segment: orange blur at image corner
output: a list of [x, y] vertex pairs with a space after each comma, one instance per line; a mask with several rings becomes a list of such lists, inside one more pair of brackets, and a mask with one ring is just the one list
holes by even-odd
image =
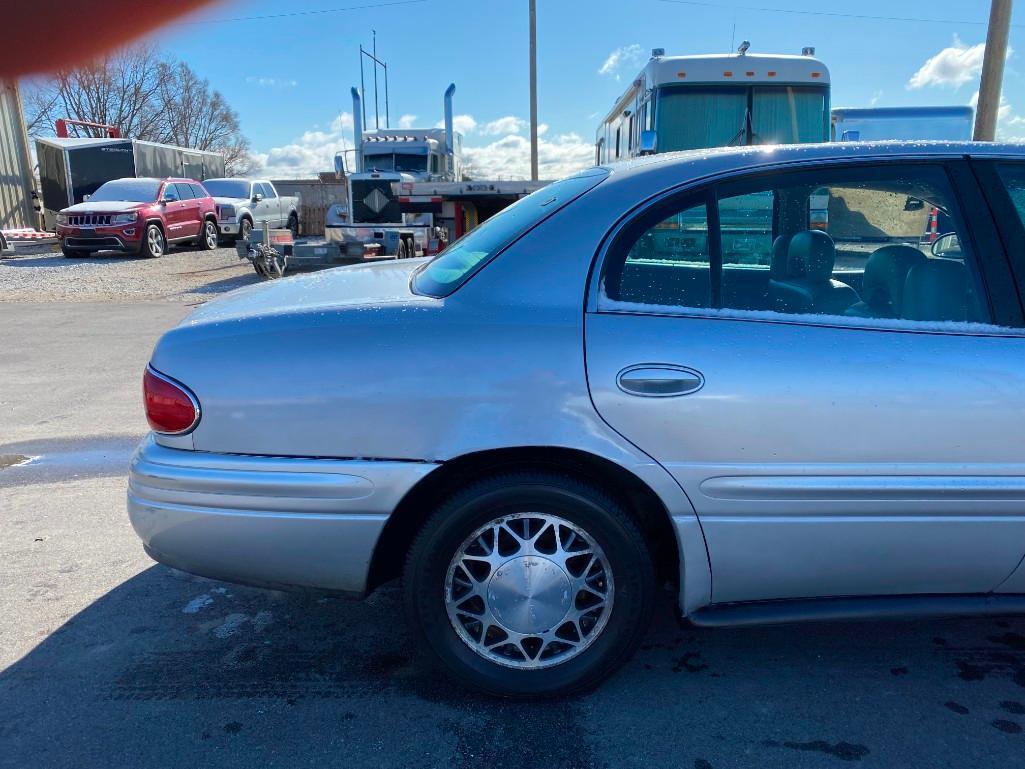
[[[41, 3], [16, 0], [4, 11], [9, 30], [36, 30], [29, 34], [12, 34], [5, 38], [0, 63], [0, 79], [13, 79], [28, 75], [49, 73], [64, 67], [78, 65], [135, 40], [163, 25], [211, 4], [216, 0], [153, 0], [144, 3], [128, 0], [47, 0]], [[105, 24], [92, 26], [88, 35], [80, 35], [83, 19], [102, 6]]]

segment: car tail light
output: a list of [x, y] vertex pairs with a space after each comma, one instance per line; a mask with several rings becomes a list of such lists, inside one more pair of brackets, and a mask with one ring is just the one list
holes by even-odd
[[200, 407], [196, 397], [182, 385], [156, 371], [151, 367], [147, 367], [143, 381], [144, 404], [148, 423], [154, 431], [164, 434], [183, 434], [192, 430], [200, 420]]

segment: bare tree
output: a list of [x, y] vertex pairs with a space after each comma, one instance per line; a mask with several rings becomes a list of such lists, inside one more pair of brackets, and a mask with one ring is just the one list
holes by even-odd
[[[225, 155], [227, 173], [243, 174], [251, 168], [253, 162], [237, 116], [220, 93], [211, 89], [208, 81], [201, 78], [184, 62], [170, 60], [152, 45], [138, 44], [109, 55], [81, 68], [56, 73], [53, 77], [30, 84], [25, 90], [25, 111], [30, 135], [52, 134], [55, 119], [61, 117], [112, 125], [120, 129], [123, 136], [219, 152]], [[78, 127], [78, 136], [102, 136], [101, 129]]]
[[218, 91], [210, 89], [209, 80], [201, 79], [184, 61], [171, 65], [164, 65], [160, 79], [160, 100], [165, 112], [163, 142], [217, 152], [224, 154], [227, 173], [243, 174], [250, 170], [251, 162], [248, 141], [242, 136], [237, 114]]

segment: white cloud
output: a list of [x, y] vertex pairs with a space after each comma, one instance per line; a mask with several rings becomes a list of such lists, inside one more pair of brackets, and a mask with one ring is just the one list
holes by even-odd
[[[335, 154], [352, 146], [352, 131], [354, 123], [352, 114], [345, 112], [337, 116], [331, 123], [328, 131], [315, 130], [307, 131], [288, 144], [271, 148], [265, 152], [254, 152], [254, 158], [262, 169], [262, 173], [272, 178], [299, 178], [313, 176], [320, 172], [333, 170]], [[351, 164], [352, 157], [350, 153], [345, 159]]]
[[[472, 140], [463, 145], [464, 161], [477, 179], [529, 179], [530, 145], [526, 120], [513, 116], [506, 116], [479, 124], [471, 115], [459, 115], [454, 118], [455, 129], [487, 144], [472, 146]], [[266, 175], [275, 178], [309, 177], [334, 168], [334, 154], [352, 146], [353, 115], [346, 112], [337, 116], [326, 130], [310, 130], [286, 144], [253, 154]], [[561, 178], [593, 164], [594, 145], [572, 132], [548, 138], [549, 125], [542, 123], [538, 125], [539, 143], [539, 174], [544, 180]], [[352, 153], [345, 156], [351, 166]]]
[[248, 83], [263, 87], [291, 88], [298, 85], [298, 81], [292, 79], [267, 77], [247, 76], [244, 80]]
[[411, 114], [404, 114], [399, 118], [398, 127], [402, 129], [409, 129], [414, 127], [417, 119], [417, 115]]
[[638, 44], [631, 44], [617, 48], [610, 53], [598, 70], [598, 74], [603, 75], [613, 75], [618, 81], [619, 77], [619, 71], [622, 67], [634, 65], [640, 62], [642, 55], [642, 47]]
[[[980, 76], [985, 49], [985, 43], [968, 46], [955, 36], [951, 45], [929, 58], [907, 83], [908, 89], [918, 89], [926, 87], [951, 87], [956, 89]], [[1008, 56], [1012, 53], [1009, 47]]]
[[[510, 134], [484, 146], [463, 148], [465, 162], [469, 164], [476, 179], [526, 179], [530, 177], [530, 138], [515, 134]], [[542, 179], [558, 179], [594, 164], [594, 146], [574, 133], [557, 135], [550, 140], [539, 137], [538, 150], [539, 174]]]
[[513, 134], [517, 134], [526, 129], [528, 124], [524, 119], [513, 116], [505, 116], [486, 123], [480, 127], [481, 133], [488, 135]]
[[[464, 135], [471, 133], [477, 128], [477, 121], [471, 115], [465, 114], [461, 114], [453, 116], [453, 122], [454, 130]], [[444, 120], [436, 122], [435, 128], [445, 128]]]
[[874, 108], [879, 102], [882, 97], [884, 92], [881, 90], [876, 90], [873, 94], [869, 101], [869, 105]]
[[[1000, 141], [1025, 141], [1025, 115], [1019, 115], [1007, 100], [1001, 95], [1001, 101], [998, 109], [996, 139]], [[973, 108], [977, 109], [979, 94], [976, 90], [969, 103]]]

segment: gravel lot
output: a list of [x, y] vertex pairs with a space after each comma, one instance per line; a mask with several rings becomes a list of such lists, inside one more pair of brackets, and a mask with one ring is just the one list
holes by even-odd
[[204, 301], [226, 291], [260, 281], [250, 264], [239, 260], [234, 248], [222, 248], [211, 251], [192, 250], [188, 247], [174, 247], [160, 259], [155, 260], [108, 252], [84, 258], [67, 259], [53, 246], [18, 247], [13, 257], [0, 260], [0, 301], [51, 302], [80, 302], [162, 300], [192, 304]]

